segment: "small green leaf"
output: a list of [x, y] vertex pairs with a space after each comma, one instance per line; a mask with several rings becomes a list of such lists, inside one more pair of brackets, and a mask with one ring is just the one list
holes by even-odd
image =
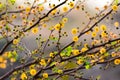
[[52, 69], [52, 71], [57, 73], [58, 69], [59, 68], [55, 67]]
[[90, 65], [90, 62], [85, 62], [86, 65]]
[[104, 56], [107, 56], [105, 57], [109, 56], [109, 54], [107, 51], [105, 54], [104, 52]]
[[101, 76], [99, 74], [96, 78], [96, 80], [100, 80]]
[[119, 0], [115, 0], [115, 1], [116, 6], [119, 2]]
[[111, 45], [113, 45], [117, 44], [117, 41], [113, 41], [115, 42], [111, 42]]
[[64, 77], [63, 75], [61, 80], [69, 80], [69, 76], [68, 75], [64, 75]]
[[90, 69], [92, 67], [89, 65], [85, 65], [85, 69]]
[[9, 58], [13, 57], [12, 52], [9, 52], [8, 54], [8, 58]]
[[16, 0], [9, 0], [9, 1], [13, 6], [15, 4]]
[[65, 64], [64, 68], [69, 69], [77, 67], [77, 64], [75, 62], [69, 61], [71, 62], [67, 62], [67, 64]]

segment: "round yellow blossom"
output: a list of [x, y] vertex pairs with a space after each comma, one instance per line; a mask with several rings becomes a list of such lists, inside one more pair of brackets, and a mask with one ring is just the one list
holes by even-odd
[[27, 77], [26, 73], [23, 72], [20, 77], [22, 80], [26, 80], [27, 78]]
[[43, 78], [48, 78], [48, 73], [43, 73]]
[[99, 31], [99, 27], [94, 27], [94, 31], [97, 32]]
[[105, 60], [104, 59], [100, 59], [99, 62], [104, 62]]
[[104, 31], [101, 33], [101, 37], [106, 37], [107, 35]]
[[79, 40], [78, 36], [74, 36], [73, 39], [74, 42], [77, 42]]
[[77, 50], [72, 50], [72, 54], [74, 55], [78, 55], [80, 53], [79, 50], [75, 49]]
[[57, 11], [57, 9], [54, 10], [50, 13], [53, 15], [55, 15]]
[[112, 8], [113, 11], [117, 11], [118, 10], [118, 6], [117, 5], [113, 5]]
[[87, 42], [86, 44], [85, 42], [84, 47], [87, 48], [88, 46]]
[[11, 58], [10, 61], [12, 62], [16, 62], [16, 59], [15, 58]]
[[106, 24], [105, 26], [104, 24], [100, 26], [100, 28], [103, 32], [104, 31], [107, 29]]
[[34, 27], [36, 28], [32, 28], [32, 33], [34, 34], [38, 33], [39, 29], [38, 31], [38, 27]]
[[74, 7], [74, 3], [72, 2], [69, 3], [70, 8], [73, 8]]
[[79, 10], [80, 8], [80, 6], [76, 6], [76, 10]]
[[16, 19], [16, 15], [14, 13], [12, 16], [13, 19]]
[[115, 59], [114, 62], [115, 65], [119, 65], [120, 63], [120, 59]]
[[63, 18], [62, 21], [64, 23], [66, 23], [68, 20], [68, 18]]
[[45, 59], [41, 59], [40, 64], [44, 66], [46, 66], [46, 62]]
[[29, 22], [29, 25], [32, 26], [33, 24], [33, 22]]
[[84, 47], [81, 49], [81, 52], [84, 52], [88, 50], [88, 48]]
[[50, 57], [54, 57], [54, 53], [51, 52], [49, 55]]
[[106, 49], [105, 48], [101, 48], [100, 51], [101, 54], [106, 52]]
[[46, 24], [41, 25], [45, 28], [46, 26], [47, 28], [47, 24]]
[[30, 9], [30, 7], [26, 7], [26, 12], [30, 12], [31, 7]]
[[7, 57], [8, 56], [8, 52], [5, 52], [3, 55], [3, 57]]
[[55, 30], [60, 30], [61, 26], [59, 23], [54, 26]]
[[78, 28], [73, 28], [71, 32], [72, 34], [76, 34], [78, 30], [76, 29]]
[[116, 53], [112, 52], [111, 55], [112, 57], [116, 57], [118, 55]]
[[119, 22], [115, 22], [114, 25], [115, 27], [119, 27]]
[[6, 63], [0, 63], [0, 68], [5, 69], [6, 67]]
[[36, 66], [34, 65], [32, 65], [28, 68], [31, 69], [32, 69]]
[[68, 11], [68, 7], [66, 6], [64, 6], [63, 9], [64, 12], [67, 12]]
[[91, 63], [95, 63], [97, 61], [95, 60], [91, 60]]
[[89, 35], [91, 31], [86, 32], [85, 34]]
[[81, 65], [81, 63], [82, 65], [84, 61], [80, 59], [77, 61], [77, 64]]
[[62, 22], [60, 24], [62, 29], [64, 27], [64, 23]]
[[97, 33], [96, 35], [96, 32], [92, 32], [92, 37], [96, 37]]
[[30, 73], [33, 77], [37, 72], [35, 69], [31, 69], [30, 72]]
[[14, 46], [15, 45], [19, 43], [19, 39], [14, 39], [13, 42]]
[[40, 12], [44, 10], [44, 6], [40, 5], [39, 8], [39, 10]]
[[0, 62], [4, 62], [4, 59], [1, 55], [0, 58]]

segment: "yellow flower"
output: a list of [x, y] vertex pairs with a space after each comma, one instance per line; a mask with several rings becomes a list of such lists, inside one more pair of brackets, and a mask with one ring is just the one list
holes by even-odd
[[86, 44], [85, 42], [84, 47], [87, 48], [88, 46], [87, 42]]
[[106, 52], [106, 49], [105, 48], [101, 48], [100, 51], [101, 54]]
[[74, 42], [77, 42], [79, 40], [78, 36], [74, 36], [73, 39]]
[[29, 25], [32, 26], [33, 24], [33, 22], [29, 22]]
[[104, 24], [100, 26], [100, 28], [103, 32], [104, 31], [107, 29], [106, 24], [105, 26]]
[[113, 5], [112, 7], [113, 11], [117, 11], [118, 10], [118, 6], [117, 5]]
[[91, 63], [95, 63], [97, 61], [95, 60], [91, 60]]
[[39, 29], [38, 31], [38, 27], [34, 27], [36, 28], [32, 28], [32, 33], [34, 34], [38, 33]]
[[30, 9], [30, 7], [26, 7], [26, 12], [30, 12], [31, 7]]
[[47, 24], [46, 24], [41, 25], [45, 28], [46, 26], [47, 28]]
[[115, 22], [114, 25], [115, 27], [119, 27], [119, 22]]
[[77, 64], [81, 65], [81, 63], [82, 65], [84, 61], [80, 59], [77, 61]]
[[96, 37], [97, 33], [96, 35], [96, 32], [92, 32], [92, 37]]
[[104, 62], [105, 60], [104, 59], [100, 59], [99, 62]]
[[5, 69], [6, 67], [6, 63], [0, 63], [0, 68]]
[[53, 15], [55, 15], [57, 11], [57, 9], [54, 10], [50, 13]]
[[81, 50], [81, 52], [84, 52], [88, 50], [88, 48], [87, 47], [83, 47]]
[[16, 19], [16, 15], [14, 14], [12, 14], [12, 18], [15, 19]]
[[72, 34], [76, 34], [78, 30], [75, 28], [73, 28], [71, 32]]
[[75, 49], [77, 50], [72, 50], [72, 54], [74, 55], [78, 55], [80, 53], [79, 50]]
[[59, 23], [54, 26], [55, 30], [60, 30], [61, 27]]
[[32, 69], [36, 66], [34, 65], [32, 65], [28, 68]]
[[54, 53], [51, 52], [49, 55], [50, 57], [54, 57]]
[[14, 46], [15, 45], [19, 43], [19, 39], [14, 39], [13, 42]]
[[119, 65], [120, 63], [120, 59], [115, 59], [114, 62], [115, 65]]
[[30, 73], [33, 77], [37, 72], [35, 69], [31, 69], [30, 72]]
[[26, 73], [23, 72], [20, 77], [22, 80], [26, 80], [27, 78], [27, 77]]
[[62, 21], [64, 23], [66, 23], [68, 20], [68, 18], [63, 18]]
[[76, 6], [76, 10], [79, 10], [80, 6]]
[[94, 27], [94, 31], [97, 32], [99, 31], [99, 27]]
[[64, 27], [64, 23], [62, 22], [60, 24], [62, 29]]
[[89, 35], [91, 31], [86, 32], [85, 34]]
[[45, 59], [41, 59], [40, 64], [44, 66], [46, 66], [46, 62]]
[[4, 59], [1, 55], [0, 58], [0, 62], [4, 62]]
[[104, 31], [101, 33], [101, 37], [106, 37], [107, 35]]
[[16, 62], [16, 59], [15, 58], [11, 58], [10, 61], [12, 62]]
[[39, 8], [39, 10], [40, 12], [44, 10], [44, 6], [40, 5]]
[[66, 6], [64, 6], [63, 9], [64, 12], [67, 12], [68, 11], [68, 7]]
[[4, 52], [3, 57], [7, 57], [9, 52]]
[[72, 2], [69, 3], [70, 8], [73, 8], [74, 7], [74, 3]]
[[112, 52], [111, 55], [112, 57], [116, 57], [118, 55], [116, 53]]
[[48, 73], [43, 73], [43, 78], [48, 78]]

